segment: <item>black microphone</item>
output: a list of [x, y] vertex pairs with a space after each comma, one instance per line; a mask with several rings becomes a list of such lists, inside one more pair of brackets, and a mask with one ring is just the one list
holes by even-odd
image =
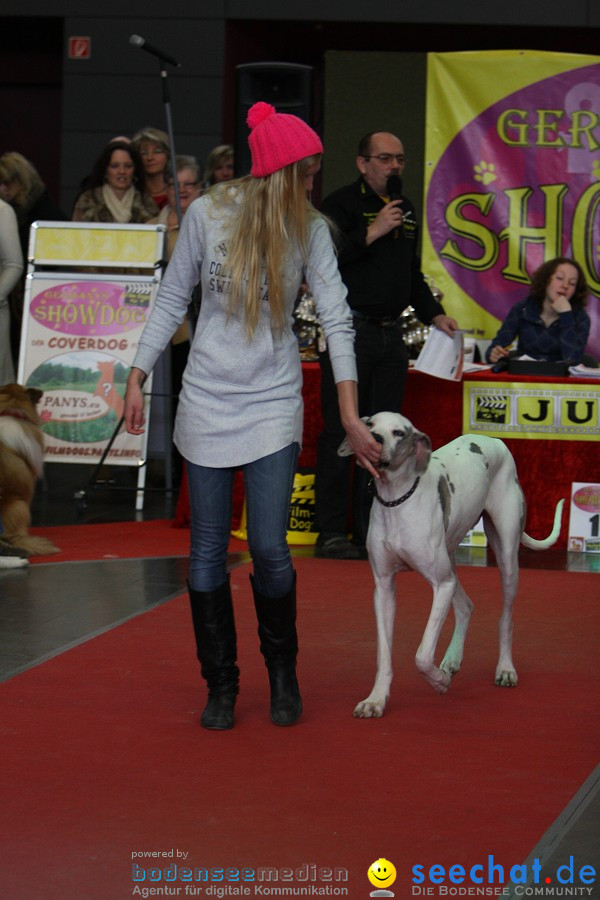
[[[403, 186], [401, 178], [395, 174], [391, 174], [388, 178], [386, 184], [386, 192], [391, 202], [392, 201], [401, 199]], [[399, 229], [397, 228], [393, 230], [393, 238], [399, 238]]]
[[403, 187], [402, 180], [398, 175], [393, 174], [388, 177], [386, 185], [386, 192], [391, 201], [401, 199]]
[[147, 42], [141, 35], [132, 34], [129, 39], [129, 43], [157, 57], [161, 60], [170, 64], [176, 67], [180, 67], [182, 65], [170, 55], [165, 53]]

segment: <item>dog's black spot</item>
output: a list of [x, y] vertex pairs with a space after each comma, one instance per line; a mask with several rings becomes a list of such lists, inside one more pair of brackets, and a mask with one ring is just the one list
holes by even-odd
[[518, 486], [521, 502], [521, 506], [520, 523], [521, 535], [524, 531], [526, 522], [527, 513], [527, 509], [525, 497], [522, 490], [517, 477], [515, 480]]
[[471, 442], [469, 446], [469, 448], [470, 452], [475, 453], [482, 455], [483, 455], [483, 452], [477, 443]]
[[444, 531], [447, 531], [450, 518], [451, 500], [450, 492], [446, 482], [442, 477], [438, 481], [438, 494], [443, 514], [444, 524]]

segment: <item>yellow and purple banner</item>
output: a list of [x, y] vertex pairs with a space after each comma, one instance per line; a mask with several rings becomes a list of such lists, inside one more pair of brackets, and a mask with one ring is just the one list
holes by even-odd
[[593, 325], [586, 351], [600, 357], [600, 57], [515, 50], [428, 54], [425, 207], [423, 270], [444, 293], [444, 307], [466, 329], [473, 329], [477, 337], [492, 338], [511, 307], [527, 295], [531, 273], [545, 261], [561, 255], [576, 259], [584, 270], [591, 291], [587, 308]]

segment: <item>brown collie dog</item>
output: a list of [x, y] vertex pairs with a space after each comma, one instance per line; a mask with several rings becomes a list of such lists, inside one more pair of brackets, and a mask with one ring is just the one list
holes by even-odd
[[31, 521], [30, 508], [37, 479], [42, 475], [43, 457], [43, 438], [36, 406], [43, 392], [34, 388], [25, 388], [17, 384], [0, 385], [0, 517], [4, 528], [3, 539], [13, 546], [24, 550], [33, 555], [44, 555], [60, 552], [47, 538], [30, 536], [28, 530]]

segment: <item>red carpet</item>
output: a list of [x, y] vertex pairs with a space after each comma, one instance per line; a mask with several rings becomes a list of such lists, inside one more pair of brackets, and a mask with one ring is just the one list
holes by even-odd
[[256, 629], [245, 564], [232, 572], [243, 680], [233, 732], [206, 733], [196, 724], [204, 700], [185, 598], [178, 598], [0, 685], [3, 846], [2, 895], [13, 900], [85, 898], [110, 900], [132, 896], [132, 852], [174, 852], [174, 858], [137, 858], [140, 866], [169, 866], [183, 852], [191, 868], [340, 867], [348, 870], [347, 897], [367, 897], [371, 888], [365, 873], [374, 860], [386, 856], [397, 868], [396, 898], [411, 897], [412, 866], [487, 863], [488, 854], [507, 868], [523, 861], [597, 763], [599, 732], [595, 706], [600, 689], [597, 661], [598, 575], [522, 570], [515, 630], [515, 659], [521, 682], [516, 690], [497, 689], [492, 682], [497, 653], [498, 577], [495, 569], [460, 568], [461, 579], [476, 603], [464, 666], [446, 697], [437, 695], [419, 678], [412, 661], [430, 606], [430, 587], [414, 573], [398, 576], [399, 600], [395, 646], [396, 674], [387, 715], [381, 720], [353, 720], [351, 710], [369, 691], [376, 662], [369, 565], [297, 558], [301, 652], [299, 672], [306, 711], [299, 726], [280, 729], [268, 722], [266, 673], [257, 649]]
[[[61, 549], [61, 553], [43, 557], [37, 556], [31, 558], [31, 563], [40, 563], [74, 561], [90, 561], [106, 559], [139, 558], [170, 556], [187, 556], [189, 551], [189, 528], [185, 529], [174, 527], [173, 521], [164, 519], [139, 522], [121, 522], [74, 526], [57, 526], [32, 528], [30, 533], [46, 537]], [[247, 551], [247, 543], [231, 538], [230, 552], [240, 552]]]

